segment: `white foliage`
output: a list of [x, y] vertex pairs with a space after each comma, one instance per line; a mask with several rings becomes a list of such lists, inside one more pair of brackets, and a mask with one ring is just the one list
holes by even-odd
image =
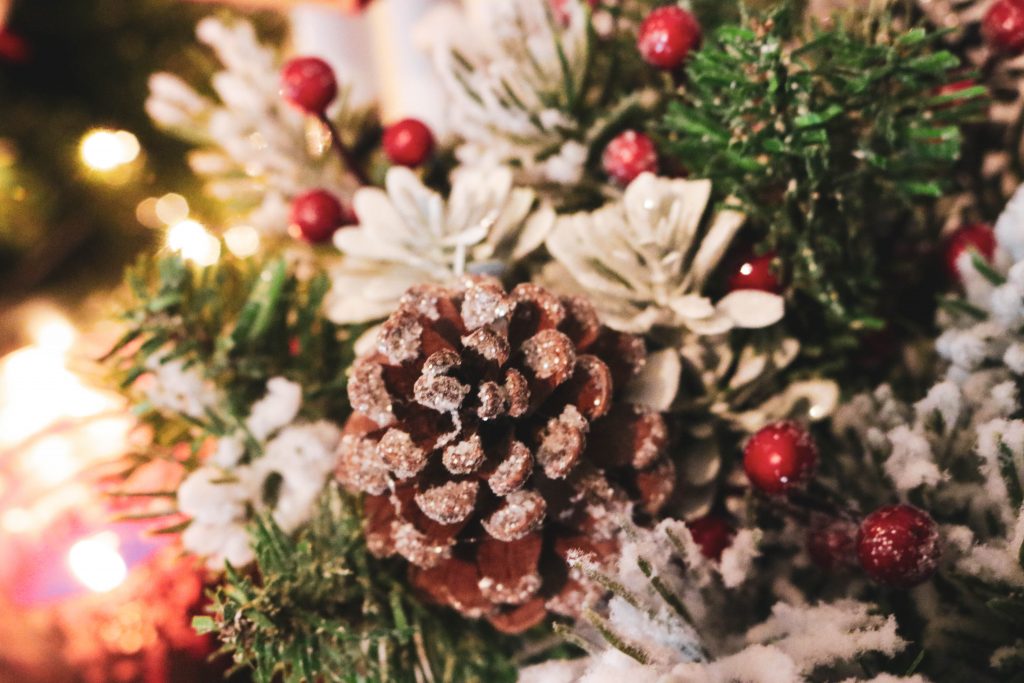
[[215, 405], [220, 397], [217, 389], [204, 379], [196, 367], [187, 368], [181, 359], [166, 360], [162, 354], [154, 354], [147, 359], [146, 367], [151, 373], [148, 383], [144, 385], [144, 393], [151, 404], [159, 410], [178, 413], [194, 418], [204, 418], [207, 409]]
[[427, 283], [450, 284], [465, 273], [474, 270], [503, 270], [541, 245], [555, 216], [546, 207], [534, 212], [535, 194], [530, 190], [513, 187], [512, 173], [505, 167], [458, 175], [448, 199], [426, 187], [412, 171], [396, 166], [387, 172], [386, 191], [368, 186], [355, 193], [355, 209], [361, 224], [336, 231], [333, 241], [346, 257], [333, 273], [333, 286], [326, 305], [328, 316], [338, 323], [360, 323], [382, 318], [394, 310], [401, 295], [412, 285]]
[[552, 287], [566, 289], [565, 273], [571, 278], [573, 287], [588, 290], [607, 324], [624, 332], [645, 333], [656, 327], [687, 330], [699, 334], [722, 334], [734, 328], [763, 328], [778, 322], [784, 314], [783, 298], [766, 292], [747, 290], [734, 291], [715, 304], [701, 294], [708, 277], [724, 255], [745, 217], [729, 209], [711, 216], [706, 232], [701, 231], [711, 194], [711, 181], [671, 180], [644, 173], [629, 185], [622, 199], [592, 212], [561, 216], [545, 243], [557, 263], [548, 268], [543, 279]]
[[[569, 184], [579, 181], [586, 158], [579, 126], [570, 113], [574, 104], [567, 93], [582, 91], [590, 49], [587, 16], [580, 0], [560, 2], [564, 15], [562, 23], [554, 17], [548, 0], [516, 0], [507, 2], [469, 2], [462, 13], [445, 7], [443, 17], [435, 16], [431, 22], [434, 61], [445, 93], [449, 128], [458, 131], [463, 141], [457, 151], [459, 162], [471, 172], [496, 165], [514, 164], [523, 182]], [[544, 150], [558, 149], [554, 155], [545, 157]]]
[[290, 198], [313, 188], [325, 188], [342, 198], [352, 191], [337, 162], [324, 163], [324, 135], [318, 144], [310, 143], [308, 117], [285, 103], [279, 93], [279, 64], [274, 50], [260, 44], [253, 26], [245, 21], [226, 22], [209, 16], [197, 25], [198, 40], [212, 48], [224, 69], [213, 74], [211, 84], [219, 102], [203, 97], [177, 76], [163, 72], [152, 75], [146, 109], [155, 122], [204, 147], [189, 155], [194, 172], [209, 179], [205, 190], [221, 201], [243, 207], [242, 220], [265, 232], [281, 234], [288, 228]]
[[[254, 559], [246, 527], [252, 510], [268, 509], [277, 524], [286, 532], [294, 531], [310, 518], [316, 501], [336, 463], [336, 447], [341, 436], [338, 427], [328, 422], [304, 423], [295, 421], [301, 402], [301, 386], [279, 377], [268, 380], [266, 396], [254, 404], [245, 422], [249, 436], [258, 443], [259, 449], [246, 463], [246, 437], [241, 431], [221, 437], [215, 453], [207, 463], [190, 474], [179, 487], [177, 497], [179, 510], [192, 519], [182, 536], [184, 549], [206, 558], [210, 568], [219, 569], [226, 560], [237, 566], [243, 566]], [[273, 490], [273, 498], [267, 501], [268, 487]]]

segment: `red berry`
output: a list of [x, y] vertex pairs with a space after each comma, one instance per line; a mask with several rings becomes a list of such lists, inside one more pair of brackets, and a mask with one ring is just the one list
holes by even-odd
[[996, 239], [993, 229], [989, 225], [981, 223], [964, 226], [956, 230], [947, 241], [944, 255], [947, 272], [951, 280], [955, 282], [961, 282], [961, 276], [957, 264], [962, 253], [969, 249], [975, 251], [987, 261], [991, 262], [994, 256], [996, 245]]
[[386, 156], [394, 164], [410, 167], [414, 167], [423, 163], [430, 155], [434, 148], [434, 138], [430, 129], [423, 123], [417, 119], [407, 118], [387, 127], [383, 136], [383, 145]]
[[781, 494], [808, 479], [814, 468], [818, 456], [816, 444], [808, 432], [793, 421], [783, 421], [768, 425], [757, 432], [747, 443], [744, 455], [744, 466], [747, 476], [758, 489], [768, 494]]
[[772, 264], [776, 256], [775, 252], [768, 252], [760, 256], [747, 252], [740, 255], [736, 262], [735, 268], [729, 280], [729, 290], [754, 289], [778, 294], [782, 288], [772, 268]]
[[24, 39], [15, 34], [0, 28], [0, 62], [8, 62], [14, 64], [18, 64], [26, 62], [30, 58], [31, 52], [29, 45]]
[[701, 27], [692, 14], [681, 7], [671, 5], [655, 9], [648, 14], [639, 28], [637, 44], [641, 57], [649, 64], [658, 68], [667, 70], [676, 69], [686, 60], [692, 50], [699, 46], [701, 38]]
[[1024, 0], [996, 0], [989, 8], [983, 18], [982, 25], [982, 33], [985, 39], [994, 49], [1014, 55], [1024, 52]]
[[857, 553], [862, 567], [871, 578], [881, 583], [900, 588], [908, 588], [924, 582], [935, 573], [941, 553], [937, 525], [927, 513], [910, 505], [901, 504], [882, 507], [865, 518], [860, 527], [857, 540]]
[[846, 520], [834, 519], [812, 527], [808, 533], [807, 540], [808, 552], [815, 564], [826, 570], [833, 570], [853, 564], [855, 560], [855, 539], [857, 531], [856, 526]]
[[325, 190], [317, 189], [305, 193], [295, 198], [292, 204], [290, 231], [294, 237], [303, 239], [313, 244], [328, 241], [337, 229], [350, 221], [351, 213], [346, 210], [334, 195]]
[[729, 547], [736, 532], [727, 520], [719, 516], [709, 515], [686, 523], [694, 541], [700, 548], [702, 554], [709, 559], [719, 561], [725, 549]]
[[610, 179], [621, 186], [626, 186], [643, 172], [657, 173], [658, 169], [658, 156], [652, 140], [647, 136], [634, 130], [627, 130], [620, 134], [610, 141], [603, 152], [602, 161], [603, 169]]
[[314, 57], [298, 57], [287, 62], [281, 70], [281, 95], [286, 101], [309, 114], [322, 115], [337, 95], [337, 84], [333, 70], [324, 60]]

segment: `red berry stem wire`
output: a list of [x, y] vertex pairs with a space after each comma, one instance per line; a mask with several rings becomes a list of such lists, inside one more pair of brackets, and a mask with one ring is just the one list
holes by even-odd
[[325, 126], [331, 139], [331, 146], [340, 157], [345, 168], [355, 178], [359, 185], [366, 186], [371, 184], [369, 178], [358, 163], [351, 151], [343, 141], [337, 128], [324, 112], [318, 115], [319, 121]]

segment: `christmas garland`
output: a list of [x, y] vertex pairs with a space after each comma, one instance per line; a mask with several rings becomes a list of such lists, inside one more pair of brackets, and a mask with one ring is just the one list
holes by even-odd
[[189, 161], [223, 207], [225, 232], [213, 234], [194, 221], [171, 228], [168, 252], [143, 260], [129, 273], [124, 336], [108, 360], [155, 436], [150, 450], [134, 455], [126, 479], [155, 459], [178, 462], [182, 480], [155, 494], [184, 547], [223, 573], [210, 610], [195, 626], [216, 634], [235, 664], [261, 681], [777, 681], [1024, 681], [1024, 405], [1024, 193], [1014, 194], [1022, 118], [1000, 105], [1015, 57], [1024, 51], [1024, 1], [1006, 0], [937, 17], [932, 3], [872, 3], [835, 12], [819, 3], [491, 0], [438, 9], [425, 30], [446, 109], [445, 136], [416, 118], [381, 123], [375, 110], [353, 106], [328, 63], [302, 54], [283, 61], [244, 23], [205, 19], [197, 33], [223, 64], [205, 95], [171, 74], [154, 75], [147, 110], [158, 123], [198, 144]]

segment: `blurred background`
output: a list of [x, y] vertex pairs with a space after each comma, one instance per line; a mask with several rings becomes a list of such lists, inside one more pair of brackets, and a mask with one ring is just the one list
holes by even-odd
[[154, 129], [144, 111], [149, 73], [166, 68], [201, 83], [208, 74], [210, 57], [194, 41], [195, 22], [209, 12], [247, 12], [270, 37], [283, 31], [283, 18], [272, 12], [161, 0], [0, 0], [0, 616], [0, 683], [221, 681], [224, 667], [207, 661], [213, 644], [191, 632], [190, 621], [203, 607], [204, 573], [161, 537], [144, 534], [146, 519], [132, 519], [132, 505], [103, 484], [111, 462], [145, 443], [120, 397], [103, 389], [95, 362], [118, 334], [108, 323], [124, 268], [142, 251], [158, 248], [169, 226], [204, 211], [202, 195], [185, 162], [185, 144]]

